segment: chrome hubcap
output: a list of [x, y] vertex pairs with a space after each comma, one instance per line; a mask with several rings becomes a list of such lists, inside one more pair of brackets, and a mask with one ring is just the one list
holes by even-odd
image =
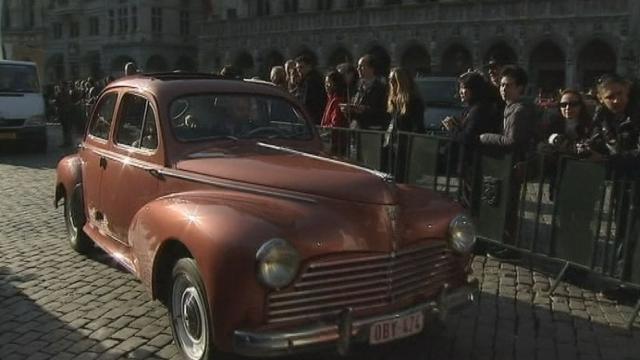
[[172, 320], [178, 345], [184, 352], [188, 359], [201, 359], [205, 353], [208, 334], [207, 321], [204, 301], [193, 284], [184, 276], [180, 276], [174, 283], [172, 297], [172, 310], [173, 316]]
[[75, 238], [77, 234], [77, 226], [75, 222], [74, 212], [72, 203], [70, 200], [66, 200], [67, 202], [66, 206], [67, 214], [67, 227], [70, 235], [72, 239], [76, 239]]
[[202, 335], [202, 322], [199, 315], [200, 315], [197, 301], [197, 294], [194, 294], [195, 289], [189, 288], [184, 293], [182, 299], [183, 308], [182, 313], [183, 326], [184, 326], [190, 338], [196, 342]]

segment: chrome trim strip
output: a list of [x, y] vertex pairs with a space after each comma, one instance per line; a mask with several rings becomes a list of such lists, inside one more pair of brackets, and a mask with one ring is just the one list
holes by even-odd
[[126, 156], [116, 153], [97, 148], [92, 148], [91, 150], [100, 155], [110, 160], [117, 161], [121, 163], [145, 170], [157, 169], [161, 167], [161, 166], [153, 163]]
[[286, 199], [300, 201], [308, 203], [317, 204], [316, 200], [312, 198], [279, 191], [263, 189], [258, 187], [258, 185], [253, 185], [233, 183], [232, 182], [213, 178], [209, 176], [189, 173], [185, 171], [163, 168], [158, 171], [163, 175], [202, 183], [216, 186], [235, 190], [248, 192], [263, 195], [284, 198]]
[[445, 315], [469, 305], [474, 302], [478, 289], [478, 281], [475, 280], [455, 289], [447, 289], [436, 298], [396, 312], [360, 319], [349, 319], [350, 334], [340, 334], [340, 329], [344, 329], [344, 317], [335, 316], [335, 322], [325, 321], [318, 321], [310, 325], [305, 325], [285, 331], [265, 331], [235, 330], [233, 338], [233, 346], [236, 353], [246, 356], [263, 357], [270, 357], [297, 353], [317, 348], [335, 346], [340, 343], [345, 343], [344, 337], [348, 336], [350, 340], [364, 342], [368, 340], [370, 328], [374, 323], [400, 318], [418, 312], [433, 314], [439, 313]]
[[263, 147], [299, 155], [317, 160], [324, 161], [349, 167], [370, 173], [380, 178], [384, 181], [389, 182], [393, 182], [393, 177], [389, 174], [357, 165], [321, 156], [311, 154], [286, 147], [260, 142], [256, 144]]
[[277, 197], [309, 203], [317, 204], [316, 200], [312, 198], [273, 190], [262, 189], [257, 186], [239, 184], [219, 179], [215, 179], [209, 176], [189, 173], [185, 171], [166, 168], [152, 163], [129, 157], [125, 157], [130, 161], [120, 159], [124, 156], [120, 154], [114, 153], [98, 148], [92, 147], [90, 150], [113, 161], [126, 162], [130, 165], [147, 171], [155, 169], [162, 175], [206, 184], [241, 191], [264, 195]]

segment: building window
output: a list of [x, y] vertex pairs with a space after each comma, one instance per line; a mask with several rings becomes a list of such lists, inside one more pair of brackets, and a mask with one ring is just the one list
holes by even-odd
[[347, 2], [346, 7], [350, 9], [360, 8], [364, 7], [364, 0], [347, 0]]
[[162, 33], [162, 8], [156, 7], [152, 7], [151, 10], [152, 14], [151, 18], [152, 32], [155, 33]]
[[26, 21], [26, 25], [28, 29], [32, 29], [35, 25], [35, 19], [34, 0], [30, 0], [26, 2], [26, 14], [27, 16]]
[[321, 11], [324, 10], [331, 10], [333, 7], [333, 1], [331, 0], [317, 0], [317, 10]]
[[109, 27], [109, 35], [113, 35], [115, 32], [115, 17], [114, 10], [110, 10], [108, 11]]
[[132, 32], [134, 32], [138, 30], [138, 17], [137, 6], [133, 6], [131, 9], [131, 28]]
[[233, 8], [228, 8], [226, 12], [226, 18], [229, 19], [236, 19], [237, 17], [237, 9]]
[[268, 0], [257, 0], [256, 3], [256, 15], [259, 16], [265, 16], [270, 15], [271, 11], [270, 6], [270, 1]]
[[128, 32], [128, 8], [126, 7], [122, 7], [118, 9], [118, 34], [124, 34]]
[[53, 23], [53, 28], [52, 30], [54, 39], [61, 39], [62, 37], [62, 24], [60, 23]]
[[80, 27], [78, 22], [76, 21], [74, 21], [70, 23], [70, 29], [69, 27], [70, 33], [70, 38], [75, 38], [79, 37], [80, 33]]
[[190, 13], [187, 11], [180, 11], [180, 34], [183, 35], [189, 35], [190, 33]]
[[9, 29], [11, 26], [11, 18], [8, 6], [8, 2], [4, 1], [6, 2], [3, 2], [2, 13], [1, 15], [3, 20], [1, 23], [1, 28], [4, 30]]
[[79, 66], [80, 65], [76, 62], [70, 62], [69, 65], [71, 76], [72, 78], [76, 79], [80, 77]]
[[298, 11], [298, 0], [284, 0], [284, 9], [283, 9], [285, 13], [297, 13]]
[[89, 35], [94, 36], [100, 35], [99, 34], [99, 18], [97, 17], [90, 17], [89, 20]]

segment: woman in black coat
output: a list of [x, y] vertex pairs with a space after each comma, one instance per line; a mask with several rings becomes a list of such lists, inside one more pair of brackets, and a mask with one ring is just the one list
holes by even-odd
[[480, 73], [472, 72], [468, 72], [458, 77], [459, 89], [459, 94], [461, 101], [465, 106], [465, 108], [460, 119], [448, 117], [443, 120], [443, 125], [453, 140], [464, 144], [466, 153], [473, 150], [479, 142], [479, 136], [483, 133], [491, 133], [498, 132], [500, 127], [499, 122], [502, 114], [498, 114], [495, 104], [490, 100], [491, 94], [489, 85], [485, 79]]
[[406, 141], [402, 141], [398, 135], [399, 131], [404, 132], [421, 133], [425, 132], [423, 121], [424, 117], [424, 105], [420, 97], [413, 80], [405, 69], [396, 67], [390, 70], [389, 79], [389, 91], [387, 99], [387, 111], [391, 120], [385, 134], [383, 146], [383, 169], [395, 175], [397, 180], [401, 182], [405, 180], [406, 167], [404, 162], [406, 153]]
[[480, 73], [474, 72], [463, 73], [458, 79], [460, 100], [466, 106], [460, 118], [447, 117], [441, 122], [453, 141], [452, 145], [455, 150], [462, 149], [462, 154], [454, 152], [457, 156], [450, 157], [458, 163], [450, 165], [458, 170], [459, 175], [463, 181], [463, 194], [468, 206], [471, 200], [471, 180], [473, 172], [472, 167], [474, 163], [473, 155], [479, 144], [480, 135], [484, 133], [497, 133], [500, 129], [501, 114], [497, 112], [495, 102], [491, 100], [491, 90], [490, 85]]

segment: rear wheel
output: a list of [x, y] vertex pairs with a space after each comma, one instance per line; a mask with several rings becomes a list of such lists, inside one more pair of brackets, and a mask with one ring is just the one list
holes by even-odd
[[81, 196], [66, 195], [64, 203], [64, 208], [65, 222], [68, 234], [68, 240], [72, 248], [78, 252], [85, 254], [92, 248], [92, 242], [82, 229], [85, 223], [85, 217], [82, 204]]
[[174, 340], [185, 359], [194, 360], [210, 359], [215, 351], [211, 340], [213, 333], [208, 314], [208, 304], [204, 286], [195, 261], [190, 258], [183, 258], [178, 261], [173, 268], [171, 290], [169, 298], [169, 309]]

